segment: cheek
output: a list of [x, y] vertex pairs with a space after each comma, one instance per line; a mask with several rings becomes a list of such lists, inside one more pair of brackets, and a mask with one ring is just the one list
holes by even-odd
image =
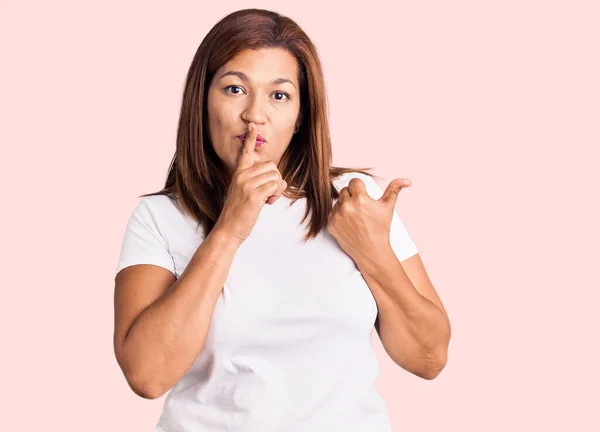
[[278, 136], [282, 137], [288, 137], [293, 134], [295, 128], [297, 116], [292, 113], [286, 113], [286, 115], [278, 119], [277, 123], [276, 132]]
[[[216, 127], [221, 127], [226, 122], [226, 118], [227, 110], [223, 103], [219, 99], [219, 95], [212, 90], [208, 95], [207, 106], [207, 117], [210, 124]], [[218, 134], [220, 131], [214, 131]]]
[[215, 106], [212, 112], [214, 118], [213, 123], [219, 130], [217, 133], [224, 136], [228, 134], [231, 130], [232, 119], [233, 115], [232, 111], [223, 106]]
[[218, 108], [210, 110], [211, 114], [208, 118], [208, 122], [212, 138], [221, 141], [226, 137], [227, 133], [227, 118], [224, 118], [224, 113], [220, 112]]

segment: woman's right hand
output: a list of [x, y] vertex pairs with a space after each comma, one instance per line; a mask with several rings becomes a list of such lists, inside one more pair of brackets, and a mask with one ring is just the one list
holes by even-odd
[[275, 162], [271, 161], [255, 163], [258, 156], [255, 151], [255, 145], [257, 132], [255, 123], [250, 123], [247, 135], [242, 147], [237, 166], [231, 181], [223, 209], [216, 223], [215, 228], [220, 229], [242, 242], [249, 236], [265, 203], [271, 204], [276, 201], [287, 187], [287, 182], [283, 180]]

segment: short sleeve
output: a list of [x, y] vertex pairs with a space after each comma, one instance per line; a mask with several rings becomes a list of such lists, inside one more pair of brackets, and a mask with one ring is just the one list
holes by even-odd
[[134, 209], [127, 223], [125, 233], [122, 242], [120, 255], [115, 275], [121, 270], [126, 267], [138, 264], [151, 264], [163, 267], [175, 274], [175, 268], [174, 261], [168, 249], [159, 227], [159, 216], [153, 206], [147, 198], [143, 198]]
[[[390, 227], [390, 244], [399, 261], [403, 261], [418, 253], [418, 249], [416, 245], [413, 241], [403, 223], [396, 209], [394, 210]], [[351, 177], [358, 177], [364, 181], [368, 194], [374, 199], [379, 199], [383, 195], [383, 191], [371, 176], [360, 173], [352, 173]]]

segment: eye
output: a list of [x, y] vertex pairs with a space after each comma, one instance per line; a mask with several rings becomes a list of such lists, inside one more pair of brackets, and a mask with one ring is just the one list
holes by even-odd
[[[229, 85], [231, 86], [227, 86], [224, 90], [227, 94], [228, 93], [227, 89], [234, 88], [241, 89], [241, 87], [236, 85]], [[231, 93], [235, 95], [239, 94], [241, 93]]]
[[[275, 94], [285, 95], [285, 98], [286, 96], [288, 100], [290, 100], [290, 96], [287, 93], [283, 92], [276, 92]], [[276, 100], [280, 101], [283, 99], [278, 99]]]
[[[242, 93], [236, 92], [229, 92], [228, 89], [241, 89], [241, 87], [237, 85], [231, 85], [224, 88], [225, 93], [233, 94], [234, 95], [238, 95]], [[278, 95], [283, 95], [288, 99], [286, 100], [290, 100], [290, 95], [284, 92], [276, 92], [273, 94]], [[282, 101], [285, 99], [277, 98], [275, 99], [278, 101]]]

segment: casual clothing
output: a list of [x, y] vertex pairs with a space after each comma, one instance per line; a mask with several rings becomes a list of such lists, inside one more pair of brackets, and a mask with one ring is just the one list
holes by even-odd
[[[221, 432], [225, 431], [296, 432], [391, 432], [386, 404], [376, 391], [373, 383], [380, 371], [371, 343], [371, 334], [377, 314], [376, 301], [356, 265], [326, 229], [306, 244], [302, 241], [309, 218], [300, 226], [306, 207], [306, 199], [300, 199], [290, 207], [291, 199], [281, 196], [274, 204], [265, 204], [250, 235], [237, 250], [222, 291], [216, 303], [205, 343], [193, 365], [167, 395], [155, 432]], [[136, 264], [152, 264], [166, 268], [178, 278], [203, 240], [203, 234], [196, 231], [196, 222], [179, 210], [175, 199], [161, 195], [142, 198], [132, 214], [127, 225], [117, 270]], [[397, 257], [402, 261], [419, 252], [395, 210], [390, 231], [390, 242]], [[363, 179], [370, 197], [377, 199], [384, 193], [370, 176], [354, 172], [339, 176], [334, 182], [339, 191], [354, 177]]]

